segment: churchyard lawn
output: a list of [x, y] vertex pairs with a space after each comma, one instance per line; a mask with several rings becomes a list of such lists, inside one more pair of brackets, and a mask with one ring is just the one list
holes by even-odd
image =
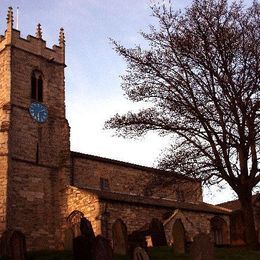
[[[216, 260], [260, 260], [260, 251], [251, 251], [241, 248], [218, 248], [215, 250], [216, 254]], [[59, 252], [55, 251], [56, 252], [49, 252], [45, 251], [43, 252], [30, 252], [28, 255], [28, 260], [73, 260], [72, 252], [68, 251]], [[187, 260], [189, 259], [187, 254], [183, 255], [177, 255], [173, 256], [173, 252], [172, 248], [166, 247], [161, 247], [159, 248], [153, 248], [149, 249], [149, 255], [151, 256], [151, 260]], [[118, 260], [130, 260], [130, 257], [122, 256], [117, 256], [113, 259]], [[2, 257], [1, 260], [5, 260]]]

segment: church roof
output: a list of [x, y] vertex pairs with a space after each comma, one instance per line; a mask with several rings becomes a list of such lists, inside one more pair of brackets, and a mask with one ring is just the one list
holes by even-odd
[[155, 207], [175, 209], [179, 209], [187, 211], [192, 211], [209, 213], [220, 214], [230, 214], [231, 210], [217, 206], [202, 202], [196, 203], [182, 202], [178, 202], [178, 201], [160, 198], [139, 196], [139, 195], [121, 193], [108, 191], [103, 191], [95, 189], [85, 187], [81, 187], [77, 186], [77, 188], [83, 189], [91, 193], [96, 195], [100, 200], [113, 202], [116, 203], [123, 203]]
[[[236, 200], [229, 201], [222, 203], [216, 205], [218, 206], [229, 209], [235, 211], [233, 210], [237, 210], [241, 209], [241, 205], [239, 200], [238, 199]], [[260, 194], [256, 194], [252, 196], [252, 198], [253, 206], [260, 198]]]
[[189, 180], [190, 181], [199, 182], [201, 181], [190, 177], [182, 175], [167, 171], [158, 169], [156, 168], [144, 166], [139, 165], [127, 162], [101, 157], [93, 155], [85, 154], [71, 151], [71, 156], [74, 157], [92, 160], [101, 162], [106, 163], [108, 163], [130, 168], [141, 170], [157, 174], [165, 175], [170, 176], [168, 175], [173, 175], [180, 178]]

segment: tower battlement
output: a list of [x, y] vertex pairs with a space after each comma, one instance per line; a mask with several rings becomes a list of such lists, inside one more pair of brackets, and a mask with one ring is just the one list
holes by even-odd
[[29, 52], [35, 55], [51, 61], [56, 63], [65, 64], [65, 41], [64, 32], [63, 28], [60, 29], [59, 40], [59, 45], [55, 45], [51, 48], [46, 46], [46, 41], [42, 39], [41, 27], [38, 23], [35, 36], [28, 35], [26, 39], [20, 36], [20, 31], [13, 28], [13, 14], [12, 7], [9, 7], [7, 17], [7, 28], [4, 35], [0, 35], [0, 52], [8, 46], [12, 46], [12, 47], [20, 49], [26, 52]]

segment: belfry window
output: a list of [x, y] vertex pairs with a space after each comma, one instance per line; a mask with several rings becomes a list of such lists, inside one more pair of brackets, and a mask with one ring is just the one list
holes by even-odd
[[38, 71], [33, 71], [31, 78], [31, 98], [32, 100], [42, 102], [43, 100], [43, 83], [42, 74]]

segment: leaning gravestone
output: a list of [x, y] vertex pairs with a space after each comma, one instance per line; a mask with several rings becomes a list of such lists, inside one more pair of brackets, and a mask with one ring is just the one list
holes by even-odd
[[127, 228], [123, 221], [121, 219], [117, 219], [113, 225], [112, 228], [113, 246], [113, 248], [114, 254], [125, 255], [127, 254], [128, 246], [127, 232]]
[[93, 244], [95, 240], [95, 235], [90, 221], [89, 221], [84, 217], [82, 217], [80, 221], [80, 227], [81, 235], [73, 239], [73, 250], [74, 260], [92, 260], [92, 255], [91, 257]]
[[11, 259], [14, 260], [25, 260], [26, 258], [26, 242], [25, 237], [23, 233], [19, 231], [14, 231], [10, 239], [10, 247]]
[[98, 235], [95, 239], [95, 240], [92, 247], [92, 259], [95, 260], [113, 260], [113, 253], [112, 248], [110, 244], [109, 240], [108, 240], [100, 235]]
[[201, 234], [196, 235], [190, 249], [190, 260], [215, 260], [214, 249], [214, 245], [212, 241], [211, 240], [210, 236], [204, 233], [199, 233]]
[[174, 224], [172, 229], [173, 241], [174, 251], [179, 254], [184, 254], [185, 252], [185, 231], [182, 223], [180, 219], [177, 219]]
[[133, 258], [133, 260], [148, 260], [150, 259], [146, 251], [142, 248], [140, 247], [138, 247], [134, 249]]
[[91, 222], [84, 217], [82, 217], [80, 221], [80, 230], [82, 235], [87, 237], [91, 243], [92, 242], [93, 242], [95, 238], [95, 235], [92, 227]]
[[152, 243], [154, 247], [161, 246], [166, 246], [167, 244], [164, 228], [162, 222], [157, 219], [152, 219], [151, 224], [150, 222], [149, 230], [151, 235], [152, 241]]

